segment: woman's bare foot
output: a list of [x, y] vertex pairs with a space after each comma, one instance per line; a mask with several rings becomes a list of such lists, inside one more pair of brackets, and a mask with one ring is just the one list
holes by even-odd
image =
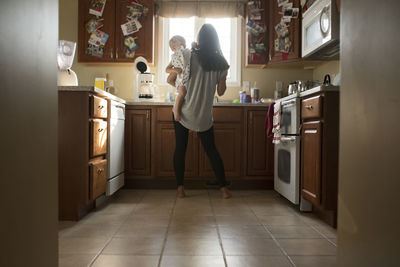
[[180, 198], [184, 198], [186, 196], [184, 191], [184, 187], [182, 186], [178, 186], [177, 191], [177, 197]]
[[228, 199], [232, 197], [231, 193], [230, 192], [226, 187], [223, 187], [220, 189], [222, 193], [224, 199]]

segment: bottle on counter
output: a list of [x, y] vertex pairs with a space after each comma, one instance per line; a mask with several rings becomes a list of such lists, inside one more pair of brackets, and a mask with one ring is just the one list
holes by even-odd
[[259, 88], [257, 88], [256, 83], [257, 82], [254, 82], [254, 86], [251, 89], [251, 103], [255, 103], [258, 102], [259, 98]]
[[246, 95], [246, 91], [242, 90], [243, 91], [239, 91], [239, 102], [241, 103], [245, 103]]

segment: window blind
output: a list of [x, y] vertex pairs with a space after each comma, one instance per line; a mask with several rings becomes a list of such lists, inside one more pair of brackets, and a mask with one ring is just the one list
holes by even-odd
[[245, 12], [245, 8], [246, 0], [187, 0], [156, 0], [156, 14], [163, 17], [170, 18], [182, 18], [195, 16], [203, 18], [212, 18], [233, 17], [244, 16]]

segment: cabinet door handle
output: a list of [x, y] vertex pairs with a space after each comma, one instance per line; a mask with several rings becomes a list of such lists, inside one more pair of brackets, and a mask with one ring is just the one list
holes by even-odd
[[305, 108], [309, 110], [312, 110], [313, 108], [313, 106], [311, 105], [306, 105]]
[[120, 58], [119, 57], [118, 52], [118, 46], [116, 49], [116, 59]]
[[104, 168], [99, 168], [97, 171], [98, 174], [101, 174], [104, 170]]
[[105, 107], [103, 105], [99, 105], [98, 108], [99, 109], [103, 109]]
[[112, 60], [113, 58], [113, 48], [111, 48], [111, 51], [110, 56]]
[[101, 132], [105, 129], [101, 128], [100, 128], [99, 127], [98, 132]]

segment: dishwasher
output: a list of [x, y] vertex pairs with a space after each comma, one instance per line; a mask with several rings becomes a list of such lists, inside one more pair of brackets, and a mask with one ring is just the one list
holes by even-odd
[[109, 196], [113, 194], [124, 185], [124, 143], [125, 117], [125, 105], [117, 101], [111, 100], [110, 131], [110, 139], [108, 143], [109, 158], [108, 159], [108, 172], [107, 181], [106, 196]]

